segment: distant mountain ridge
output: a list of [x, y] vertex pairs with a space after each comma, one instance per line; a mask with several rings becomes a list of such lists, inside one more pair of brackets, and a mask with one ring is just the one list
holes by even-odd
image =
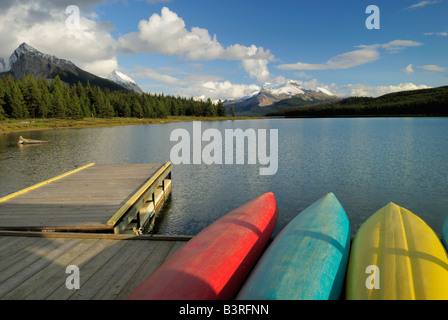
[[355, 117], [380, 116], [448, 116], [448, 86], [404, 91], [387, 94], [376, 98], [368, 97], [351, 97], [324, 104], [320, 104], [312, 106], [298, 107], [288, 108], [284, 110], [270, 113], [268, 116], [303, 117]]
[[58, 74], [62, 81], [71, 85], [80, 82], [85, 86], [88, 82], [93, 86], [97, 86], [103, 89], [116, 90], [123, 90], [137, 92], [142, 92], [135, 82], [135, 86], [131, 87], [129, 83], [121, 82], [103, 78], [83, 70], [70, 61], [58, 58], [54, 56], [40, 52], [26, 43], [22, 43], [12, 54], [9, 59], [0, 58], [0, 77], [4, 75], [12, 75], [15, 80], [20, 80], [25, 76], [31, 74], [37, 79], [41, 77], [48, 81], [53, 80]]
[[270, 112], [279, 111], [296, 106], [300, 106], [309, 105], [331, 101], [335, 101], [339, 98], [326, 89], [318, 87], [316, 90], [308, 90], [303, 88], [297, 81], [289, 80], [285, 85], [277, 87], [271, 87], [265, 86], [259, 91], [255, 92], [248, 96], [240, 99], [227, 101], [224, 102], [225, 106], [230, 107], [233, 103], [236, 115], [247, 116], [264, 116]]

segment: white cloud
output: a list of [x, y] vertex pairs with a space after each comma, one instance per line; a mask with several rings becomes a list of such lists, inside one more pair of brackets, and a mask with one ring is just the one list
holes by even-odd
[[[427, 71], [438, 72], [445, 72], [446, 70], [446, 68], [436, 65], [425, 65], [423, 66], [416, 66], [416, 68], [418, 68], [423, 69]], [[407, 73], [410, 74], [415, 72], [413, 64], [409, 64], [406, 68], [400, 70]]]
[[432, 32], [424, 33], [425, 36], [430, 36], [434, 35], [439, 36], [444, 36], [442, 37], [448, 36], [448, 32], [444, 31], [442, 32]]
[[411, 64], [410, 64], [405, 68], [401, 70], [409, 74], [414, 73], [413, 65]]
[[[213, 100], [237, 99], [250, 94], [261, 89], [257, 84], [234, 84], [229, 81], [225, 81], [219, 76], [205, 74], [181, 72], [175, 70], [163, 68], [156, 70], [142, 66], [138, 66], [132, 71], [126, 71], [133, 78], [139, 80], [153, 80], [159, 84], [144, 85], [143, 83], [142, 87], [158, 87], [163, 86], [171, 94], [185, 97], [200, 96], [204, 96]], [[172, 75], [166, 74], [171, 73]]]
[[81, 68], [91, 73], [102, 77], [106, 77], [108, 75], [113, 71], [119, 69], [118, 61], [117, 61], [116, 57], [113, 57], [109, 59], [100, 60], [89, 62], [87, 62], [80, 64]]
[[240, 61], [245, 71], [247, 71], [250, 77], [261, 83], [262, 83], [271, 77], [267, 66], [269, 62], [274, 60], [274, 57], [269, 50], [254, 45], [246, 46], [239, 44], [234, 44], [224, 47], [217, 39], [216, 34], [212, 37], [207, 30], [199, 27], [194, 27], [187, 31], [185, 21], [169, 8], [165, 7], [161, 10], [161, 14], [154, 13], [148, 20], [141, 20], [138, 25], [138, 32], [132, 32], [121, 36], [118, 40], [118, 52], [125, 54], [135, 54], [139, 53], [158, 54], [163, 54], [167, 56], [176, 56], [181, 59], [189, 61], [233, 60]]
[[418, 42], [409, 40], [396, 40], [392, 41], [388, 42], [390, 43], [382, 44], [381, 47], [385, 49], [389, 52], [392, 53], [396, 53], [401, 51], [407, 47], [412, 47], [421, 46], [422, 44]]
[[254, 79], [256, 79], [257, 83], [263, 84], [264, 83], [270, 81], [271, 76], [269, 71], [267, 67], [268, 61], [269, 60], [263, 59], [244, 59], [241, 63], [246, 72], [248, 72], [250, 77]]
[[191, 85], [187, 87], [180, 88], [176, 88], [176, 93], [181, 96], [185, 96], [189, 97], [194, 96], [204, 96], [213, 100], [222, 99], [220, 100], [233, 99], [237, 99], [242, 97], [247, 96], [261, 89], [261, 87], [257, 85], [253, 84], [245, 85], [247, 84], [233, 84], [229, 81], [209, 81], [207, 82], [200, 82]]
[[425, 6], [436, 4], [441, 2], [441, 0], [428, 0], [424, 1], [421, 1], [406, 8], [406, 9], [411, 10], [419, 8], [427, 7]]
[[438, 66], [439, 65], [425, 65], [423, 66], [417, 66], [417, 68], [420, 68], [428, 71], [441, 72], [445, 72], [446, 70], [446, 68]]
[[423, 85], [416, 85], [412, 83], [404, 83], [404, 84], [384, 86], [372, 86], [361, 84], [350, 84], [340, 87], [337, 91], [338, 95], [343, 96], [357, 96], [376, 97], [381, 96], [385, 94], [396, 92], [411, 90], [424, 89], [430, 88], [429, 86]]
[[208, 30], [194, 26], [190, 31], [186, 29], [184, 20], [168, 8], [164, 7], [161, 12], [161, 15], [155, 13], [147, 20], [141, 20], [138, 26], [139, 31], [126, 34], [118, 39], [121, 51], [125, 54], [142, 53], [160, 53], [169, 56], [174, 56], [191, 61], [204, 61], [220, 59], [232, 60], [255, 59], [263, 59], [272, 60], [273, 56], [270, 52], [254, 45], [247, 47], [239, 44], [235, 44], [225, 48], [217, 41], [216, 35], [211, 37]]
[[154, 80], [165, 84], [172, 85], [178, 85], [183, 84], [182, 80], [175, 77], [169, 75], [163, 74], [157, 71], [146, 67], [140, 66], [137, 71], [130, 73], [130, 77], [137, 79], [145, 79]]
[[422, 43], [406, 40], [395, 40], [385, 44], [377, 44], [365, 46], [359, 46], [361, 49], [356, 50], [341, 54], [329, 59], [326, 63], [320, 64], [311, 64], [299, 62], [294, 64], [287, 64], [279, 65], [278, 68], [282, 70], [324, 70], [347, 69], [375, 61], [379, 59], [380, 55], [379, 49], [382, 48], [391, 53], [395, 53], [400, 51], [407, 47], [420, 46]]
[[287, 64], [279, 65], [278, 68], [284, 70], [324, 70], [341, 69], [345, 69], [357, 66], [371, 62], [376, 61], [379, 57], [379, 53], [375, 47], [371, 46], [356, 50], [339, 55], [332, 58], [325, 63], [321, 64], [311, 64], [299, 62], [294, 64]]

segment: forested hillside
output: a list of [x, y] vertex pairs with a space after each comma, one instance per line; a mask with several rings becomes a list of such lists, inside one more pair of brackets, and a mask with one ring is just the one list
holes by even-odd
[[282, 112], [270, 113], [269, 116], [304, 117], [324, 117], [347, 116], [444, 116], [448, 116], [448, 86], [434, 88], [399, 92], [384, 95], [378, 98], [360, 97], [352, 97], [344, 99], [334, 103], [329, 103], [306, 107], [291, 108]]
[[112, 91], [108, 89], [101, 89], [97, 86], [91, 86], [89, 82], [85, 86], [80, 83], [70, 86], [62, 82], [59, 76], [49, 83], [41, 78], [37, 80], [31, 75], [25, 77], [21, 80], [15, 80], [11, 75], [0, 78], [0, 121], [5, 119], [42, 118], [79, 119], [86, 117], [108, 118], [115, 117], [162, 118], [169, 116], [206, 116], [211, 117], [228, 115], [223, 103], [213, 104], [211, 100], [205, 101], [197, 101], [192, 98], [186, 98], [145, 93], [143, 94], [132, 93], [128, 91]]

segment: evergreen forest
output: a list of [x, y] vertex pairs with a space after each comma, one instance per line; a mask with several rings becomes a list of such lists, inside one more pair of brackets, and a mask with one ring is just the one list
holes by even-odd
[[0, 120], [11, 119], [45, 118], [66, 119], [82, 119], [86, 117], [99, 118], [127, 117], [140, 118], [165, 118], [169, 116], [179, 116], [216, 117], [227, 116], [227, 110], [220, 100], [216, 105], [209, 99], [205, 101], [198, 101], [192, 98], [175, 97], [169, 95], [145, 93], [141, 94], [135, 93], [125, 90], [112, 90], [88, 84], [84, 85], [79, 82], [71, 86], [61, 81], [60, 77], [56, 76], [54, 80], [50, 82], [42, 78], [36, 80], [33, 75], [24, 76], [21, 80], [15, 80], [12, 75], [0, 77]]

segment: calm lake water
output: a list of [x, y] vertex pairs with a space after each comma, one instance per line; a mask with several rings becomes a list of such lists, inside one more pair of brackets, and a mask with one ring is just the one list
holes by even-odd
[[[278, 172], [272, 176], [260, 176], [258, 165], [175, 165], [172, 172], [173, 188], [171, 200], [167, 204], [154, 233], [167, 234], [194, 235], [226, 213], [266, 192], [274, 192], [279, 208], [279, 219], [273, 235], [278, 233], [288, 222], [304, 209], [329, 192], [333, 192], [344, 207], [350, 220], [352, 236], [366, 219], [389, 202], [393, 202], [412, 211], [426, 221], [440, 237], [443, 222], [448, 216], [448, 118], [354, 118], [350, 119], [273, 119], [242, 121], [201, 122], [202, 129], [215, 128], [222, 132], [226, 129], [278, 129]], [[11, 193], [91, 162], [100, 164], [119, 163], [159, 163], [170, 161], [170, 150], [177, 142], [170, 142], [170, 134], [175, 129], [184, 128], [192, 132], [192, 122], [156, 125], [38, 131], [0, 135], [0, 197]], [[20, 134], [26, 138], [52, 141], [49, 145], [16, 146]]]

